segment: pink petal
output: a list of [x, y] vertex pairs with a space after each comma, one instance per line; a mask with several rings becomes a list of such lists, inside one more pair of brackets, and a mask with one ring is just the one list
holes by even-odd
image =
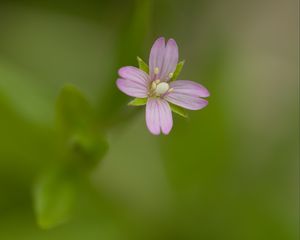
[[[162, 81], [168, 81], [170, 77], [169, 76], [170, 73], [174, 73], [175, 70], [178, 62], [178, 47], [174, 39], [169, 39], [167, 43], [167, 45], [165, 45], [165, 39], [161, 37], [161, 38], [157, 39], [153, 45], [150, 54], [149, 63], [150, 73], [150, 77], [152, 80], [159, 79]], [[154, 72], [155, 68], [158, 68], [159, 71], [157, 75]]]
[[163, 134], [167, 135], [171, 131], [173, 124], [172, 115], [170, 107], [167, 101], [164, 100], [159, 98], [149, 98], [146, 107], [146, 123], [148, 128], [151, 133], [155, 135], [159, 135], [162, 130]]
[[178, 93], [185, 94], [197, 97], [207, 97], [210, 95], [208, 91], [205, 87], [198, 83], [188, 80], [178, 80], [170, 83], [170, 87], [174, 89], [174, 91]]
[[165, 99], [170, 102], [181, 107], [192, 110], [198, 110], [204, 108], [208, 103], [207, 101], [199, 97], [205, 97], [209, 96], [209, 93], [204, 87], [197, 83], [191, 81], [183, 80], [179, 80], [171, 83], [170, 84], [171, 88], [173, 88], [173, 91], [165, 95], [164, 98]]
[[129, 96], [142, 98], [147, 97], [148, 89], [148, 87], [150, 80], [149, 76], [143, 71], [135, 67], [129, 66], [125, 67], [122, 67], [119, 71], [120, 78], [117, 81], [117, 85], [120, 90]]
[[157, 68], [161, 70], [162, 68], [165, 52], [165, 39], [162, 37], [161, 37], [157, 39], [153, 45], [150, 52], [149, 62], [149, 66], [150, 78], [155, 81], [154, 77], [155, 73], [154, 74], [154, 69]]
[[177, 66], [178, 60], [178, 47], [176, 41], [173, 39], [169, 39], [167, 43], [167, 44], [164, 55], [164, 59], [160, 74], [159, 76], [161, 80], [163, 80], [167, 81], [170, 79], [169, 74], [174, 72]]
[[166, 101], [162, 99], [157, 99], [158, 105], [159, 105], [160, 119], [160, 124], [161, 130], [163, 134], [168, 135], [172, 128], [173, 124], [172, 114], [171, 109], [167, 101]]
[[150, 82], [150, 78], [148, 74], [147, 74], [143, 71], [135, 67], [131, 66], [128, 66], [120, 68], [118, 72], [121, 78], [130, 80], [131, 81], [132, 81], [143, 84], [143, 85], [148, 86], [149, 82]]
[[138, 82], [129, 80], [130, 79], [125, 79], [119, 78], [116, 83], [118, 88], [124, 93], [130, 96], [134, 97], [143, 98], [147, 97], [148, 90], [146, 86]]
[[159, 113], [158, 106], [155, 99], [148, 99], [146, 107], [146, 123], [148, 128], [151, 133], [155, 135], [159, 135], [160, 133], [160, 126]]

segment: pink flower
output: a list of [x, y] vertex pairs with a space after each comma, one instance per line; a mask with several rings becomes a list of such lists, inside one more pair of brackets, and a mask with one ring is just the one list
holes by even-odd
[[187, 80], [179, 80], [173, 81], [180, 71], [184, 63], [182, 62], [178, 64], [178, 47], [174, 39], [169, 39], [166, 45], [163, 37], [156, 40], [151, 49], [149, 61], [149, 68], [144, 62], [140, 62], [143, 66], [140, 65], [140, 69], [132, 66], [121, 67], [118, 72], [120, 77], [117, 81], [118, 88], [124, 93], [130, 96], [137, 98], [132, 105], [141, 105], [146, 104], [146, 123], [150, 132], [155, 135], [159, 135], [161, 132], [166, 135], [171, 131], [173, 124], [172, 114], [171, 109], [178, 113], [174, 108], [180, 109], [180, 107], [191, 110], [198, 110], [203, 108], [209, 103], [202, 98], [209, 97], [209, 93], [207, 89], [201, 85], [195, 82]]

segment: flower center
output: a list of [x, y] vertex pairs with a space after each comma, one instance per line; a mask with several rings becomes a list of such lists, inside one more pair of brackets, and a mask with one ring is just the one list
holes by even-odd
[[167, 82], [160, 82], [160, 80], [158, 79], [154, 81], [153, 81], [151, 85], [150, 94], [150, 96], [154, 96], [158, 97], [172, 90]]
[[161, 95], [166, 93], [169, 89], [169, 84], [165, 82], [163, 82], [159, 83], [156, 87], [155, 92], [157, 95]]

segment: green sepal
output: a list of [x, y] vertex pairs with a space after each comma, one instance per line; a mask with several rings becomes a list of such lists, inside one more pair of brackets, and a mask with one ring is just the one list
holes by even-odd
[[146, 104], [147, 102], [147, 98], [136, 98], [134, 99], [127, 104], [130, 106], [142, 106]]
[[178, 63], [171, 79], [169, 80], [171, 81], [176, 80], [180, 73], [184, 65], [185, 61], [184, 59], [183, 61], [182, 61]]
[[148, 75], [149, 73], [149, 66], [139, 57], [137, 57], [138, 64], [139, 68], [140, 69], [147, 73]]
[[181, 107], [178, 106], [171, 103], [169, 103], [170, 107], [172, 111], [173, 112], [185, 118], [188, 118], [188, 114], [187, 114], [186, 110]]

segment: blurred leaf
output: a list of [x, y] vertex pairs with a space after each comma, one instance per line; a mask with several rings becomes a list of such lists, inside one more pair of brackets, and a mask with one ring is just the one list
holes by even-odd
[[61, 135], [61, 150], [62, 154], [59, 158], [59, 162], [53, 171], [45, 173], [38, 182], [35, 188], [34, 196], [35, 208], [39, 225], [43, 228], [51, 228], [64, 222], [70, 218], [75, 206], [77, 196], [76, 196], [78, 185], [86, 178], [86, 174], [95, 167], [106, 152], [108, 147], [103, 131], [100, 131], [99, 125], [96, 120], [93, 109], [80, 91], [75, 87], [71, 85], [67, 85], [62, 90], [57, 101], [57, 121]]
[[77, 188], [77, 178], [75, 174], [67, 169], [59, 169], [47, 173], [40, 178], [37, 183], [34, 190], [34, 206], [37, 217], [38, 224], [41, 228], [48, 229], [54, 227], [63, 223], [70, 218], [76, 200]]
[[85, 97], [75, 86], [71, 85], [66, 85], [61, 91], [57, 101], [57, 122], [63, 131], [71, 132], [76, 131], [82, 130], [86, 130], [94, 120], [93, 117], [93, 113], [92, 108]]
[[142, 106], [146, 104], [147, 102], [147, 98], [136, 98], [134, 99], [127, 104], [130, 106]]
[[185, 62], [185, 60], [182, 61], [178, 63], [176, 68], [171, 79], [171, 81], [176, 80], [179, 75], [181, 72]]
[[68, 160], [78, 164], [82, 169], [94, 167], [107, 151], [108, 145], [101, 125], [97, 121], [93, 109], [80, 91], [75, 87], [71, 85], [67, 85], [62, 90], [57, 102], [57, 121], [60, 127], [61, 127], [62, 137], [66, 144], [62, 144], [67, 148], [65, 157]]
[[90, 133], [79, 133], [74, 135], [70, 138], [69, 145], [68, 154], [67, 158], [74, 164], [77, 164], [79, 169], [83, 172], [86, 170], [91, 170], [96, 166], [106, 153], [108, 148], [108, 144], [105, 137], [101, 133], [96, 134]]
[[185, 109], [176, 105], [175, 105], [171, 103], [169, 103], [170, 107], [172, 111], [173, 112], [185, 118], [189, 117], [188, 116], [188, 115]]
[[139, 65], [139, 69], [143, 70], [144, 72], [149, 73], [149, 66], [139, 57], [137, 57], [138, 65]]

